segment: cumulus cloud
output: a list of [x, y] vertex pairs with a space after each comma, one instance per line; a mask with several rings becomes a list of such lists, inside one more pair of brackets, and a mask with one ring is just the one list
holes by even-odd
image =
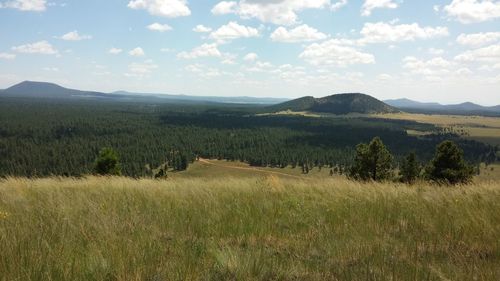
[[8, 8], [17, 9], [23, 11], [34, 11], [38, 12], [45, 11], [46, 9], [47, 4], [46, 0], [11, 0], [13, 1], [8, 1], [1, 3], [0, 1], [0, 8]]
[[110, 49], [109, 49], [108, 53], [115, 55], [122, 53], [123, 50], [118, 48], [112, 48]]
[[398, 7], [398, 3], [393, 2], [393, 0], [365, 0], [364, 4], [363, 4], [361, 12], [362, 16], [370, 16], [373, 10], [379, 8], [381, 8], [394, 9]]
[[419, 74], [425, 76], [437, 76], [450, 73], [450, 68], [455, 65], [451, 62], [441, 57], [433, 58], [429, 60], [421, 60], [416, 58], [412, 56], [408, 56], [403, 59], [403, 67], [409, 71], [414, 74]]
[[347, 5], [348, 1], [346, 0], [341, 0], [339, 1], [331, 4], [330, 8], [332, 11], [336, 11], [343, 7]]
[[462, 23], [467, 24], [486, 21], [495, 19], [500, 17], [500, 1], [494, 0], [453, 0], [450, 4], [444, 7], [443, 9], [449, 17], [456, 19]]
[[316, 29], [308, 26], [309, 25], [304, 24], [289, 30], [284, 27], [279, 27], [272, 33], [270, 37], [272, 41], [281, 42], [291, 43], [300, 42], [307, 42], [320, 40], [325, 39], [328, 37], [326, 34], [320, 32]]
[[147, 26], [147, 29], [154, 31], [163, 32], [167, 31], [172, 30], [172, 27], [166, 24], [154, 23]]
[[230, 22], [227, 24], [222, 26], [215, 31], [210, 34], [209, 38], [219, 41], [226, 41], [241, 38], [259, 37], [259, 32], [256, 28], [244, 26], [239, 24], [235, 22]]
[[191, 12], [187, 4], [187, 0], [133, 0], [128, 3], [128, 7], [132, 9], [143, 9], [147, 10], [151, 14], [157, 16], [162, 16], [172, 18], [184, 16], [190, 16]]
[[397, 25], [389, 23], [380, 22], [376, 23], [366, 23], [360, 32], [363, 36], [359, 43], [384, 43], [389, 42], [412, 41], [419, 39], [427, 39], [448, 36], [449, 34], [447, 27], [420, 27], [418, 23]]
[[479, 47], [492, 43], [496, 42], [500, 40], [500, 32], [480, 32], [482, 33], [466, 34], [461, 34], [457, 37], [457, 41], [459, 44], [471, 47]]
[[212, 31], [212, 28], [204, 26], [205, 25], [197, 25], [194, 29], [193, 27], [193, 31], [199, 33], [208, 33]]
[[336, 39], [332, 39], [321, 43], [314, 43], [306, 47], [299, 57], [304, 60], [313, 65], [322, 65], [345, 66], [357, 64], [371, 64], [375, 63], [375, 57], [371, 54], [362, 52], [358, 50], [348, 41]]
[[37, 54], [52, 55], [58, 54], [58, 52], [49, 42], [45, 41], [40, 41], [38, 42], [12, 47], [12, 50], [19, 53], [33, 54]]
[[132, 56], [138, 57], [145, 56], [145, 52], [144, 51], [141, 47], [138, 47], [134, 49], [130, 51], [129, 50], [129, 55]]
[[496, 63], [500, 63], [500, 44], [495, 44], [497, 45], [493, 45], [473, 50], [470, 50], [456, 56], [455, 60], [462, 62], [477, 62]]
[[242, 0], [238, 2], [234, 1], [223, 1], [214, 6], [211, 12], [216, 15], [231, 14], [236, 14], [245, 19], [251, 18], [255, 18], [263, 22], [284, 25], [291, 25], [298, 22], [298, 17], [297, 13], [307, 9], [323, 9], [331, 6], [331, 0], [274, 0], [270, 1], [256, 0]]
[[255, 53], [247, 53], [249, 54], [245, 55], [243, 59], [246, 61], [248, 61], [252, 62], [257, 60], [258, 59], [258, 55]]
[[201, 57], [220, 57], [222, 56], [221, 52], [217, 49], [217, 44], [213, 43], [211, 44], [204, 44], [195, 48], [188, 52], [182, 52], [177, 55], [178, 58], [187, 59], [195, 59]]
[[0, 53], [0, 59], [11, 60], [15, 59], [16, 57], [16, 55], [15, 54], [5, 53]]
[[158, 68], [158, 65], [154, 64], [152, 60], [147, 60], [141, 63], [132, 63], [128, 65], [128, 72], [124, 74], [125, 76], [129, 77], [142, 78], [148, 76], [152, 73], [152, 71]]
[[75, 41], [88, 40], [92, 38], [92, 36], [88, 35], [80, 35], [77, 30], [66, 33], [59, 38], [66, 41]]

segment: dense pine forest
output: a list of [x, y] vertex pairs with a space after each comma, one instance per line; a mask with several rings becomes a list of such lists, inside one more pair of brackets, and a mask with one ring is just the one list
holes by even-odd
[[[411, 151], [415, 151], [421, 160], [426, 161], [432, 157], [436, 145], [446, 139], [455, 140], [464, 151], [466, 159], [473, 164], [482, 161], [494, 148], [478, 142], [461, 139], [457, 135], [440, 133], [434, 126], [408, 121], [361, 118], [346, 119], [338, 118], [317, 118], [297, 116], [259, 116], [254, 113], [261, 111], [261, 107], [244, 105], [160, 105], [141, 103], [108, 102], [2, 98], [0, 102], [0, 176], [45, 176], [52, 175], [77, 176], [92, 173], [93, 164], [100, 150], [105, 147], [113, 148], [119, 153], [123, 175], [135, 177], [150, 175], [150, 169], [166, 163], [181, 163], [176, 168], [181, 169], [198, 157], [245, 162], [255, 166], [286, 167], [346, 167], [352, 164], [356, 145], [379, 136], [395, 156], [396, 163]], [[405, 131], [414, 129], [437, 132], [431, 135], [417, 137], [408, 135]]]

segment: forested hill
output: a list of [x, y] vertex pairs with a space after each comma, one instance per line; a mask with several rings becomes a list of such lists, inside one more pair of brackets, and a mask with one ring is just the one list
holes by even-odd
[[302, 112], [302, 111], [324, 113], [330, 113], [338, 115], [352, 113], [363, 113], [367, 114], [372, 113], [386, 113], [399, 112], [396, 108], [390, 106], [379, 100], [368, 95], [357, 93], [349, 93], [345, 94], [338, 94], [320, 98], [308, 97], [304, 97], [268, 107], [266, 110], [270, 112], [288, 111], [287, 110]]

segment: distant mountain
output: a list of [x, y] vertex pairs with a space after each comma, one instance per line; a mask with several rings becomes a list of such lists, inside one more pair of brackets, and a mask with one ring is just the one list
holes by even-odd
[[198, 103], [208, 104], [213, 103], [227, 103], [250, 104], [260, 104], [265, 105], [276, 104], [287, 100], [288, 99], [272, 98], [238, 97], [195, 96], [179, 95], [153, 94], [147, 93], [134, 93], [123, 91], [119, 91], [111, 93], [106, 93], [91, 91], [84, 91], [66, 88], [53, 83], [28, 81], [24, 81], [0, 92], [0, 97], [43, 98], [74, 99], [105, 99], [117, 101], [133, 101], [163, 103], [185, 103], [189, 104]]
[[276, 105], [268, 107], [269, 111], [274, 112], [285, 111], [289, 110], [294, 111], [302, 111], [322, 113], [328, 113], [340, 115], [351, 113], [363, 113], [367, 114], [374, 113], [385, 113], [398, 112], [398, 110], [391, 106], [379, 100], [368, 95], [357, 93], [348, 93], [346, 94], [338, 94], [320, 98], [308, 97], [304, 97]]
[[475, 114], [482, 115], [486, 114], [489, 115], [493, 114], [495, 115], [500, 114], [500, 106], [490, 106], [492, 107], [483, 106], [469, 102], [459, 104], [445, 105], [437, 103], [424, 103], [415, 101], [408, 99], [404, 99], [385, 100], [384, 102], [392, 106], [405, 111], [416, 112], [437, 113], [460, 114]]
[[212, 96], [200, 96], [178, 95], [167, 94], [151, 93], [138, 93], [123, 91], [117, 91], [112, 93], [115, 94], [130, 96], [152, 96], [164, 99], [170, 99], [190, 101], [200, 101], [222, 103], [232, 103], [255, 104], [275, 104], [284, 102], [290, 99], [278, 98], [267, 98], [265, 97], [261, 98], [257, 97], [239, 96], [230, 97]]
[[42, 82], [24, 81], [2, 91], [2, 96], [20, 97], [39, 98], [66, 98], [78, 96], [83, 96], [105, 97], [106, 94], [97, 92], [76, 90], [72, 89], [68, 89], [52, 83]]

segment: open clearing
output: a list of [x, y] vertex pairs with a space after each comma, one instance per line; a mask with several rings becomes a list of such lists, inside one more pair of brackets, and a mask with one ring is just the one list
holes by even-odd
[[173, 179], [162, 181], [123, 178], [43, 179], [34, 180], [11, 178], [0, 181], [0, 280], [386, 280], [500, 280], [500, 186], [498, 182], [481, 183], [465, 187], [440, 187], [423, 184], [413, 187], [397, 184], [362, 184], [339, 179], [317, 179], [303, 180], [271, 176], [241, 178], [227, 177]]

